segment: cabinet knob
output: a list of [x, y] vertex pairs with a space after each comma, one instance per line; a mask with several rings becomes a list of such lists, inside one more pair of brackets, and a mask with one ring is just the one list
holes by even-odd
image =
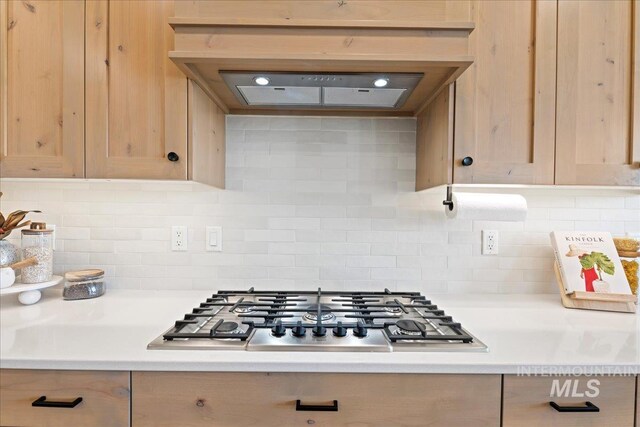
[[172, 162], [175, 162], [179, 160], [179, 157], [177, 153], [173, 152], [169, 152], [167, 155], [167, 159]]
[[464, 157], [461, 162], [463, 166], [469, 166], [473, 164], [473, 159], [474, 158], [466, 156], [468, 157]]

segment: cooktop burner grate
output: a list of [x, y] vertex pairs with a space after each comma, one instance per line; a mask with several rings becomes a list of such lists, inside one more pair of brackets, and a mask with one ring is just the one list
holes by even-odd
[[417, 292], [393, 292], [387, 289], [381, 292], [370, 292], [312, 291], [259, 291], [252, 288], [245, 291], [220, 291], [208, 298], [149, 345], [151, 349], [208, 349], [334, 351], [486, 351], [486, 346], [463, 328], [435, 304]]

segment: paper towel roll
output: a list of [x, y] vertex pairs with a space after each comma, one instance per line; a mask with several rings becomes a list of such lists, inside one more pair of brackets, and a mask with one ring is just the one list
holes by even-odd
[[526, 200], [523, 196], [516, 194], [467, 193], [461, 193], [457, 192], [452, 195], [453, 207], [452, 211], [445, 205], [445, 211], [448, 218], [479, 220], [502, 221], [525, 221], [527, 213], [527, 204]]

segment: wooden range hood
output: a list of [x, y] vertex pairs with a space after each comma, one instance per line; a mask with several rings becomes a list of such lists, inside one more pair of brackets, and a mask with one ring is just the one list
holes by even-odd
[[[468, 36], [475, 26], [472, 22], [384, 20], [351, 20], [259, 18], [198, 17], [179, 16], [170, 19], [169, 23], [175, 29], [175, 48], [168, 55], [188, 77], [197, 83], [225, 114], [305, 114], [411, 116], [418, 115], [450, 83], [472, 64], [473, 58], [469, 54]], [[225, 71], [248, 72], [343, 73], [422, 73], [422, 77], [412, 93], [401, 106], [394, 108], [378, 108], [374, 109], [327, 107], [321, 109], [305, 107], [273, 107], [242, 104], [228, 87], [220, 73]]]

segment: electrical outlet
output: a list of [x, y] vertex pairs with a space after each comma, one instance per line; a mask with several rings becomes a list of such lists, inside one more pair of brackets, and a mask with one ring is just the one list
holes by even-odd
[[188, 245], [188, 230], [186, 226], [172, 226], [171, 231], [171, 251], [187, 251]]
[[487, 255], [497, 255], [499, 252], [499, 238], [497, 230], [482, 230], [482, 254]]

